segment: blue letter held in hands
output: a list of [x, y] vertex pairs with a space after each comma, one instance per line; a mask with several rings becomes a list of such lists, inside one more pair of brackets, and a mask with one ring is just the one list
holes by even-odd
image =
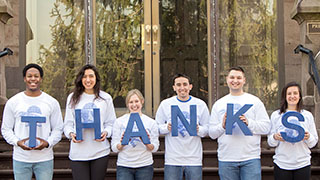
[[290, 137], [284, 132], [280, 132], [281, 135], [284, 140], [289, 142], [294, 143], [301, 141], [303, 139], [304, 139], [305, 130], [301, 126], [288, 122], [288, 118], [291, 116], [294, 116], [298, 118], [298, 120], [303, 122], [304, 120], [304, 118], [300, 113], [296, 112], [286, 112], [282, 117], [282, 123], [285, 127], [296, 130], [298, 133], [299, 134], [295, 137]]
[[46, 122], [46, 118], [45, 117], [29, 116], [21, 116], [21, 121], [24, 122], [28, 122], [29, 124], [29, 147], [34, 148], [32, 147], [36, 147], [36, 131], [37, 123], [44, 123]]
[[82, 129], [85, 128], [94, 128], [95, 135], [95, 139], [100, 139], [101, 137], [101, 133], [100, 116], [100, 110], [97, 108], [93, 108], [93, 114], [94, 122], [90, 123], [85, 122], [81, 122], [81, 109], [75, 109], [76, 123], [76, 140], [83, 140], [82, 135]]
[[190, 125], [188, 122], [178, 106], [176, 105], [172, 105], [171, 108], [171, 114], [172, 132], [172, 136], [178, 136], [178, 117], [181, 122], [186, 129], [190, 136], [197, 136], [197, 114], [196, 105], [190, 105]]
[[[148, 136], [141, 119], [139, 113], [131, 113], [130, 116], [125, 132], [121, 143], [123, 145], [128, 145], [129, 141], [131, 137], [141, 137], [142, 140], [144, 144], [150, 144], [150, 141]], [[134, 121], [136, 123], [138, 130], [137, 132], [133, 132]]]
[[250, 109], [253, 105], [251, 104], [246, 104], [234, 114], [233, 110], [234, 110], [233, 106], [235, 105], [233, 104], [227, 104], [227, 111], [226, 128], [226, 134], [228, 135], [232, 135], [232, 127], [234, 123], [237, 123], [244, 134], [244, 135], [248, 136], [252, 136], [253, 135], [249, 128], [247, 126], [244, 122], [240, 120], [239, 116], [243, 115], [244, 113]]

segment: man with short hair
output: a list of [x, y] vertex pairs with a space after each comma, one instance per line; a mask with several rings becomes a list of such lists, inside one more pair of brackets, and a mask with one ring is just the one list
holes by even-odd
[[[165, 157], [164, 180], [182, 180], [184, 175], [186, 180], [202, 180], [202, 155], [203, 151], [202, 148], [201, 137], [206, 137], [208, 129], [209, 111], [205, 102], [197, 98], [190, 95], [190, 92], [192, 88], [191, 79], [187, 76], [183, 74], [178, 74], [173, 77], [173, 89], [177, 95], [162, 101], [156, 113], [156, 120], [159, 126], [160, 134], [165, 134]], [[193, 113], [196, 113], [196, 125], [194, 131], [196, 132], [196, 136], [191, 136], [182, 123], [181, 119], [177, 116], [177, 126], [178, 136], [173, 136], [172, 115], [171, 111], [173, 106], [179, 109], [190, 125]], [[191, 113], [191, 106], [197, 110]]]
[[[270, 131], [271, 125], [269, 118], [264, 105], [259, 98], [243, 91], [243, 87], [246, 82], [244, 70], [240, 67], [234, 67], [229, 70], [228, 76], [226, 78], [227, 84], [229, 88], [229, 94], [220, 99], [213, 105], [209, 125], [209, 136], [213, 139], [218, 138], [218, 149], [219, 171], [220, 180], [260, 180], [261, 178], [260, 147], [261, 135], [266, 134]], [[233, 118], [240, 120], [235, 122], [232, 126], [226, 127], [226, 122]], [[232, 107], [228, 111], [233, 112], [232, 117], [227, 117], [227, 106]], [[226, 128], [230, 128], [232, 131], [232, 135], [226, 133]], [[253, 135], [245, 135], [246, 130], [250, 130]], [[244, 106], [251, 107], [246, 110]], [[242, 114], [237, 114], [238, 110]]]
[[[41, 91], [40, 88], [43, 76], [43, 70], [38, 64], [29, 64], [23, 68], [23, 76], [26, 86], [26, 90], [17, 94], [8, 100], [5, 106], [3, 114], [3, 119], [1, 129], [3, 137], [9, 144], [13, 145], [13, 168], [15, 180], [24, 180], [31, 179], [34, 172], [36, 179], [43, 180], [51, 180], [53, 176], [53, 146], [61, 140], [63, 125], [62, 115], [58, 101], [46, 93]], [[37, 119], [41, 119], [44, 121], [36, 123], [36, 143], [34, 148], [29, 143], [29, 132], [32, 127], [30, 122]], [[25, 118], [29, 118], [29, 122], [26, 122]]]

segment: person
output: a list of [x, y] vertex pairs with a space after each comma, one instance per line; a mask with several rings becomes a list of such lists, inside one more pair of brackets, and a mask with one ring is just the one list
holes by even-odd
[[[302, 97], [301, 88], [299, 84], [295, 82], [290, 82], [282, 89], [280, 107], [280, 109], [273, 112], [271, 116], [272, 128], [268, 136], [268, 143], [271, 147], [275, 147], [275, 155], [273, 156], [274, 162], [274, 180], [287, 180], [302, 179], [306, 180], [310, 179], [311, 172], [310, 168], [311, 164], [311, 155], [310, 149], [316, 145], [318, 141], [318, 137], [314, 121], [313, 115], [308, 111], [303, 108], [303, 104]], [[296, 117], [289, 117], [287, 121], [298, 125], [305, 130], [304, 138], [300, 141], [295, 143], [288, 142], [281, 136], [280, 132], [285, 132], [289, 137], [296, 136], [295, 130], [284, 127], [281, 120], [285, 112], [298, 112], [304, 117], [304, 121], [298, 121]]]
[[[36, 179], [47, 180], [51, 180], [53, 176], [53, 146], [61, 140], [63, 125], [62, 115], [58, 101], [44, 92], [40, 90], [40, 86], [43, 79], [43, 70], [39, 65], [31, 63], [25, 66], [22, 73], [26, 87], [25, 91], [19, 93], [10, 98], [5, 105], [1, 130], [4, 138], [9, 144], [13, 145], [13, 171], [15, 180], [24, 180], [31, 179], [34, 172]], [[34, 148], [29, 142], [29, 133], [31, 126], [28, 122], [22, 120], [27, 117], [32, 118], [39, 118], [46, 121], [36, 124], [36, 145]]]
[[[159, 138], [158, 125], [154, 120], [147, 116], [142, 113], [142, 109], [144, 102], [144, 97], [138, 89], [134, 89], [129, 91], [126, 98], [126, 105], [130, 113], [122, 116], [117, 119], [114, 124], [113, 128], [113, 132], [111, 145], [114, 152], [118, 152], [117, 167], [117, 180], [153, 180], [153, 161], [152, 152], [157, 152], [159, 145]], [[140, 137], [134, 137], [130, 139], [128, 145], [121, 145], [122, 141], [131, 113], [138, 113], [149, 138], [151, 144], [144, 144]], [[133, 126], [132, 132], [137, 132], [138, 130], [137, 126]]]
[[[251, 94], [244, 92], [243, 87], [246, 82], [245, 73], [242, 67], [231, 67], [229, 70], [226, 80], [229, 90], [229, 94], [221, 98], [213, 104], [209, 126], [209, 136], [213, 139], [218, 138], [218, 164], [219, 170], [218, 172], [221, 180], [246, 180], [251, 179], [257, 180], [261, 179], [260, 144], [262, 134], [268, 134], [272, 125], [264, 105], [259, 98]], [[232, 131], [232, 135], [226, 134], [227, 108], [227, 104], [233, 104], [233, 113], [237, 115], [235, 117], [240, 119], [239, 121], [244, 123], [244, 126], [249, 129], [252, 135], [244, 135], [244, 133], [238, 124], [238, 122], [233, 124]], [[242, 114], [238, 116], [237, 111], [241, 109], [246, 104], [251, 104], [252, 106]]]
[[[112, 127], [116, 117], [114, 108], [111, 96], [107, 93], [100, 90], [100, 76], [95, 66], [88, 64], [83, 66], [77, 75], [75, 81], [75, 87], [72, 93], [68, 96], [67, 100], [64, 127], [64, 133], [67, 138], [71, 139], [69, 157], [71, 161], [71, 166], [73, 179], [80, 180], [100, 180], [104, 179], [108, 163], [108, 156], [110, 152], [110, 144], [106, 138], [111, 136], [112, 132]], [[86, 123], [93, 122], [93, 108], [99, 109], [100, 115], [101, 139], [95, 139], [94, 129], [90, 128], [82, 129], [83, 140], [77, 140], [76, 123], [75, 110], [80, 109], [81, 111], [81, 122]]]
[[[159, 133], [165, 135], [165, 156], [164, 179], [167, 180], [182, 180], [183, 174], [187, 180], [202, 180], [202, 154], [203, 152], [201, 138], [206, 136], [208, 132], [208, 121], [210, 117], [208, 108], [205, 102], [197, 98], [190, 95], [190, 92], [192, 88], [191, 78], [184, 74], [176, 74], [173, 78], [173, 89], [177, 95], [164, 100], [161, 102], [156, 114], [156, 120], [159, 126]], [[187, 131], [185, 126], [183, 126], [181, 121], [178, 117], [178, 136], [172, 136], [171, 113], [171, 106], [178, 106], [188, 122], [190, 122], [190, 106], [196, 106], [196, 120], [197, 124], [196, 128], [197, 132], [196, 136], [191, 136]]]

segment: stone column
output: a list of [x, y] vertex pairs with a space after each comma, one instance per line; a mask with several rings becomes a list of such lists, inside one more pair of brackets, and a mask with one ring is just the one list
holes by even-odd
[[[5, 31], [5, 27], [9, 19], [13, 17], [13, 14], [12, 9], [9, 3], [9, 0], [0, 0], [0, 51], [1, 51], [6, 47], [5, 36], [6, 36]], [[6, 93], [6, 86], [5, 71], [5, 67], [6, 59], [9, 57], [5, 56], [1, 58], [0, 59], [0, 122], [2, 118], [2, 113], [4, 105], [5, 104], [7, 100]]]
[[[300, 44], [309, 49], [313, 51], [315, 56], [320, 50], [320, 0], [296, 0], [290, 17], [298, 22], [300, 29]], [[318, 129], [318, 135], [320, 128], [320, 102], [319, 93], [317, 88], [314, 83], [309, 74], [309, 58], [307, 54], [301, 53], [301, 82], [304, 104], [308, 110], [309, 110], [314, 114], [315, 118], [316, 125]], [[315, 60], [318, 65], [318, 72], [320, 69], [320, 56]]]

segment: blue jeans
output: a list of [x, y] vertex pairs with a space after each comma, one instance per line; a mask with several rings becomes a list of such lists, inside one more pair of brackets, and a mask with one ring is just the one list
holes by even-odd
[[27, 180], [32, 178], [32, 174], [34, 173], [37, 180], [52, 180], [53, 176], [53, 160], [45, 161], [44, 162], [32, 163], [22, 162], [14, 160], [13, 161], [14, 179], [17, 180]]
[[237, 162], [231, 162], [219, 161], [219, 176], [221, 180], [261, 180], [261, 166], [260, 159], [252, 159], [252, 160]]
[[181, 180], [183, 179], [183, 175], [185, 175], [185, 180], [202, 180], [202, 166], [179, 166], [169, 165], [165, 165], [164, 170], [164, 180]]
[[134, 168], [119, 166], [117, 166], [117, 173], [116, 171], [117, 180], [152, 180], [153, 178], [153, 166], [151, 165], [147, 166], [138, 168]]

